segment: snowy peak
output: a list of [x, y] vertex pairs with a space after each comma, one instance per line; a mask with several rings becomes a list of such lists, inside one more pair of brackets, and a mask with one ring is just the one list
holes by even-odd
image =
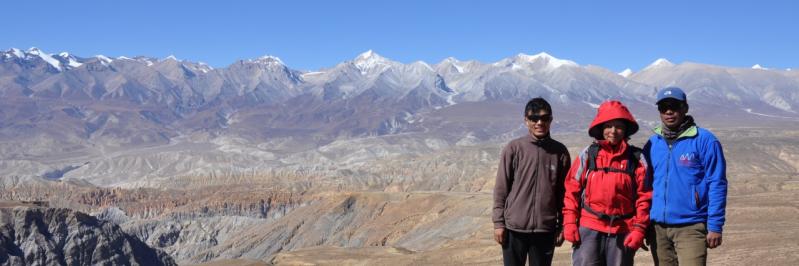
[[362, 53], [355, 58], [352, 63], [357, 69], [361, 71], [361, 74], [366, 74], [372, 72], [381, 72], [391, 66], [391, 61], [370, 50]]
[[[247, 65], [247, 68], [260, 69], [271, 71], [286, 71], [288, 68], [281, 59], [275, 56], [269, 55], [265, 55], [254, 59], [243, 59], [238, 61], [236, 65]], [[210, 66], [206, 66], [207, 70], [211, 70]]]
[[[195, 63], [187, 60], [182, 60], [173, 55], [170, 55], [162, 59], [149, 58], [140, 56], [134, 58], [130, 58], [122, 56], [118, 57], [117, 60], [122, 60], [133, 61], [143, 63], [148, 67], [154, 67], [160, 71], [163, 71], [164, 69], [168, 69], [167, 71], [174, 69], [181, 69], [185, 71], [196, 73], [202, 72], [203, 73], [207, 73], [213, 69], [213, 68], [204, 63], [200, 62]], [[252, 59], [247, 61], [252, 62]]]
[[355, 61], [388, 61], [383, 57], [376, 53], [372, 50], [371, 49], [367, 51], [360, 54], [356, 57]]
[[68, 69], [80, 67], [82, 64], [78, 58], [74, 56], [67, 52], [62, 52], [58, 54], [58, 60], [66, 65]]
[[517, 58], [520, 58], [529, 62], [543, 61], [547, 63], [550, 67], [557, 68], [563, 66], [570, 66], [575, 67], [579, 66], [577, 63], [569, 60], [565, 60], [554, 57], [545, 52], [540, 53], [532, 56], [521, 53], [517, 55]]
[[444, 59], [443, 62], [453, 63], [457, 63], [461, 61], [454, 57], [448, 57]]
[[35, 47], [32, 47], [25, 51], [25, 56], [23, 58], [28, 59], [34, 56], [41, 58], [43, 60], [55, 68], [60, 71], [62, 70], [61, 63], [50, 55], [46, 53]]
[[633, 74], [633, 71], [629, 68], [628, 68], [622, 71], [617, 74], [623, 77], [628, 78]]
[[25, 54], [19, 49], [15, 48], [10, 48], [12, 49], [8, 52], [14, 55], [19, 58], [25, 58]]
[[265, 55], [260, 57], [253, 61], [253, 62], [265, 64], [272, 64], [281, 66], [285, 66], [285, 65], [281, 59], [275, 56], [269, 55]]
[[411, 64], [411, 66], [424, 69], [433, 72], [435, 71], [430, 65], [423, 61], [416, 61]]
[[361, 64], [374, 64], [387, 63], [391, 61], [387, 59], [374, 52], [373, 50], [369, 50], [367, 51], [362, 53], [357, 56], [353, 61], [356, 65]]
[[513, 69], [534, 68], [538, 69], [553, 70], [564, 66], [573, 67], [578, 67], [579, 65], [574, 61], [559, 59], [544, 52], [534, 55], [529, 55], [522, 53], [520, 53], [513, 57], [502, 60], [493, 64], [496, 66], [505, 66], [510, 67]]
[[768, 70], [768, 68], [765, 68], [758, 64], [756, 64], [752, 66], [751, 69], [762, 70]]
[[114, 61], [110, 58], [103, 55], [96, 55], [95, 58], [97, 58], [103, 65], [107, 65]]
[[465, 63], [453, 57], [447, 57], [437, 65], [437, 68], [442, 69], [445, 71], [451, 72], [464, 73], [466, 70], [464, 66]]
[[644, 69], [651, 69], [665, 67], [673, 67], [674, 65], [673, 63], [668, 60], [664, 58], [660, 58], [656, 60]]
[[208, 73], [210, 71], [215, 69], [206, 63], [202, 62], [198, 62], [195, 68], [199, 70], [204, 73]]
[[203, 62], [198, 62], [180, 61], [180, 66], [185, 69], [191, 70], [191, 71], [196, 73], [198, 72], [207, 73], [213, 70], [214, 70], [214, 68], [207, 64]]
[[573, 62], [568, 60], [562, 60], [550, 55], [549, 54], [545, 52], [541, 52], [541, 53], [534, 55], [529, 55], [522, 53], [517, 54], [516, 57], [522, 60], [524, 60], [530, 62], [534, 62], [540, 60], [545, 60], [551, 62], [565, 64], [572, 64], [576, 65], [577, 64]]
[[674, 64], [668, 60], [664, 58], [660, 58], [656, 60], [650, 65], [653, 66], [673, 66]]
[[24, 60], [35, 60], [40, 59], [58, 71], [63, 71], [78, 67], [82, 65], [82, 59], [76, 57], [67, 52], [62, 52], [58, 54], [49, 54], [35, 47], [32, 47], [24, 51], [16, 48], [12, 48], [6, 51], [0, 53], [6, 58], [13, 58], [15, 57]]
[[144, 64], [149, 67], [153, 66], [159, 59], [141, 56], [138, 56], [133, 58], [129, 58], [124, 56], [121, 56], [116, 59], [118, 60], [131, 60], [139, 62]]
[[26, 49], [26, 53], [30, 54], [37, 55], [41, 53], [42, 53], [42, 51], [36, 47], [32, 47], [27, 50]]

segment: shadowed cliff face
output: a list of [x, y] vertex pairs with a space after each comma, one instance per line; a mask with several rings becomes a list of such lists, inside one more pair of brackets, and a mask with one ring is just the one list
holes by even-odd
[[222, 243], [247, 228], [279, 219], [296, 208], [318, 201], [320, 197], [301, 193], [278, 191], [271, 187], [260, 185], [214, 185], [182, 190], [173, 189], [167, 190], [149, 188], [129, 189], [96, 187], [88, 184], [57, 181], [29, 180], [30, 181], [8, 184], [0, 192], [0, 199], [10, 200], [27, 199], [37, 199], [49, 201], [51, 206], [68, 207], [90, 212], [99, 219], [119, 224], [121, 229], [152, 247], [163, 251], [180, 262], [191, 262], [186, 260], [207, 249]]
[[173, 259], [163, 252], [149, 247], [137, 238], [125, 233], [115, 224], [98, 220], [92, 216], [67, 209], [18, 207], [11, 209], [5, 208], [0, 210], [0, 220], [2, 224], [0, 228], [0, 264], [11, 265], [176, 265]]

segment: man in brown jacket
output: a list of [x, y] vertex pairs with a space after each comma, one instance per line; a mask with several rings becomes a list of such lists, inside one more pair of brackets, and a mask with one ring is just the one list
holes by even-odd
[[494, 192], [493, 220], [494, 226], [494, 239], [502, 246], [504, 265], [524, 265], [526, 256], [530, 265], [551, 265], [555, 245], [560, 245], [563, 241], [561, 230], [562, 223], [561, 214], [564, 195], [564, 179], [570, 167], [571, 160], [567, 148], [561, 143], [551, 138], [549, 130], [553, 119], [551, 107], [547, 101], [541, 98], [534, 98], [528, 102], [525, 109], [524, 118], [529, 134], [512, 141], [502, 150]]

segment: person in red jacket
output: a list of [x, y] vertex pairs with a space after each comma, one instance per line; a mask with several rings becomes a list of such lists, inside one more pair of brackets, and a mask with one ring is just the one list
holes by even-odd
[[639, 127], [629, 110], [621, 102], [610, 100], [600, 105], [596, 116], [589, 128], [589, 135], [597, 140], [582, 151], [571, 166], [566, 178], [563, 217], [565, 239], [573, 243], [573, 265], [632, 265], [635, 251], [642, 246], [644, 237], [649, 221], [649, 211], [652, 193], [651, 186], [646, 182], [647, 170], [646, 160], [641, 157], [641, 149], [628, 144], [629, 137], [638, 131]]

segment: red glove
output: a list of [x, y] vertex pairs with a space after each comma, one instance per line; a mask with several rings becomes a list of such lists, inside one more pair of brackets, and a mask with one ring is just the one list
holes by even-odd
[[644, 238], [644, 234], [641, 232], [636, 230], [632, 230], [626, 237], [624, 241], [624, 246], [633, 250], [636, 250], [640, 248], [643, 244]]
[[576, 244], [580, 242], [580, 237], [577, 225], [575, 224], [565, 224], [563, 230], [564, 238], [568, 241], [573, 243]]

